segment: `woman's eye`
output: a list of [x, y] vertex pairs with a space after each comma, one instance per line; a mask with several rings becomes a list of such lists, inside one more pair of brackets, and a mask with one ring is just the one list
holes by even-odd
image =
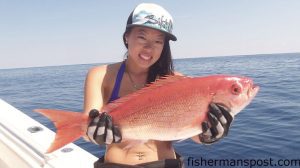
[[163, 44], [163, 41], [156, 41], [157, 44]]
[[145, 40], [145, 37], [143, 36], [138, 36], [138, 38]]

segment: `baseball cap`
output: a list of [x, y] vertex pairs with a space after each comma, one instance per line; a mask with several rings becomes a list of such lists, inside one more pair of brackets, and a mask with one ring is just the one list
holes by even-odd
[[127, 21], [127, 28], [135, 26], [141, 26], [155, 29], [160, 31], [166, 34], [172, 41], [176, 41], [177, 40], [176, 36], [172, 33], [173, 27], [173, 19], [169, 12], [167, 11], [162, 7], [156, 4], [150, 3], [143, 3], [136, 6], [136, 7], [132, 12], [129, 17]]

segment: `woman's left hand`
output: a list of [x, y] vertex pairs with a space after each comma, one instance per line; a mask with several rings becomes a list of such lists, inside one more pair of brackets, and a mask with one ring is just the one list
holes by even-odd
[[227, 135], [229, 131], [229, 128], [232, 122], [234, 117], [230, 112], [230, 110], [226, 108], [219, 104], [211, 103], [209, 106], [208, 118], [209, 122], [205, 121], [202, 124], [202, 128], [203, 132], [199, 135], [199, 141], [204, 144], [211, 144], [221, 139]]

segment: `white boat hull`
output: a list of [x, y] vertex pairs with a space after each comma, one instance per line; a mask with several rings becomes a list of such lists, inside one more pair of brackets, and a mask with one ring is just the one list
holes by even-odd
[[93, 167], [93, 163], [97, 160], [97, 157], [84, 150], [72, 143], [50, 154], [44, 154], [47, 149], [50, 145], [54, 139], [55, 133], [46, 127], [39, 123], [4, 101], [0, 98], [0, 167], [6, 168], [13, 168], [17, 167], [28, 168], [42, 167], [49, 168], [62, 168], [69, 167], [76, 168], [89, 167]]

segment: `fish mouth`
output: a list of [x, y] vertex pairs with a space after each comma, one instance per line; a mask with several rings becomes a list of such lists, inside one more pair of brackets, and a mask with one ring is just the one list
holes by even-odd
[[255, 97], [258, 92], [260, 88], [259, 86], [255, 84], [251, 84], [250, 88], [249, 88], [247, 93], [248, 97], [252, 99], [253, 98]]

